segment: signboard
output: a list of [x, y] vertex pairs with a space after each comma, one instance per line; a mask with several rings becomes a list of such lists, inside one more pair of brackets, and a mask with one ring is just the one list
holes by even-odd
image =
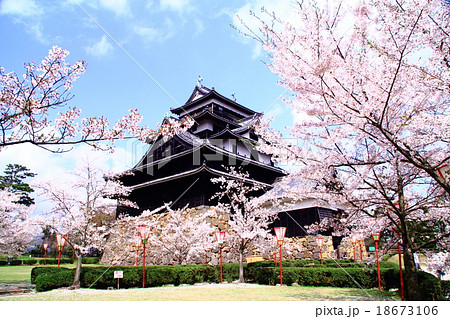
[[369, 249], [367, 250], [371, 251], [375, 251], [375, 247], [374, 246], [370, 246], [368, 247]]
[[120, 279], [123, 278], [123, 271], [114, 271], [114, 278]]

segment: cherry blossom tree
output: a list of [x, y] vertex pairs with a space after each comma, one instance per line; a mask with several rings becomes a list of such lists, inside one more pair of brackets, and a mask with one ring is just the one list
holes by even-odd
[[408, 300], [421, 299], [412, 255], [432, 245], [449, 250], [441, 245], [448, 237], [450, 183], [437, 171], [450, 160], [449, 114], [450, 38], [449, 11], [442, 1], [391, 0], [385, 1], [296, 1], [292, 8], [296, 13], [295, 22], [283, 21], [274, 14], [264, 11], [259, 15], [251, 14], [260, 24], [260, 30], [245, 29], [245, 33], [262, 43], [270, 58], [269, 68], [281, 78], [281, 84], [292, 92], [292, 98], [285, 99], [298, 119], [289, 129], [292, 136], [298, 139], [298, 145], [286, 143], [281, 134], [270, 128], [268, 122], [261, 122], [256, 131], [268, 142], [260, 144], [260, 149], [274, 156], [275, 160], [285, 160], [298, 165], [298, 171], [289, 177], [304, 180], [292, 193], [324, 199], [330, 202], [346, 206], [346, 213], [340, 221], [341, 231], [352, 229], [366, 236], [376, 231], [384, 231], [386, 235], [391, 234], [386, 244], [397, 239], [393, 229], [399, 230], [405, 255], [405, 272]]
[[0, 190], [0, 253], [11, 255], [17, 255], [26, 251], [27, 246], [38, 232], [33, 219], [29, 216], [33, 211], [33, 207], [18, 203], [20, 199], [20, 195], [9, 192], [10, 191]]
[[68, 235], [68, 243], [72, 246], [77, 257], [77, 269], [72, 287], [78, 288], [80, 284], [79, 279], [83, 256], [92, 248], [102, 250], [107, 240], [110, 230], [115, 223], [117, 200], [122, 205], [134, 206], [133, 203], [120, 199], [129, 194], [129, 189], [110, 175], [108, 179], [101, 170], [93, 167], [92, 163], [87, 162], [85, 165], [73, 171], [74, 180], [64, 184], [49, 181], [41, 183], [37, 186], [53, 205], [53, 209], [48, 214], [47, 223], [58, 232]]
[[213, 241], [213, 234], [215, 229], [206, 219], [212, 215], [212, 211], [203, 212], [199, 211], [195, 213], [185, 207], [184, 209], [171, 210], [169, 205], [165, 205], [167, 212], [158, 218], [158, 223], [153, 223], [151, 234], [149, 241], [153, 251], [157, 254], [159, 259], [164, 259], [177, 264], [182, 264], [197, 263], [203, 259], [204, 254], [212, 248], [215, 243]]
[[243, 269], [244, 256], [249, 253], [252, 249], [265, 246], [269, 238], [272, 240], [268, 227], [277, 217], [277, 211], [271, 208], [275, 205], [275, 199], [272, 205], [267, 205], [269, 198], [261, 197], [261, 192], [266, 190], [264, 185], [250, 179], [249, 174], [235, 169], [234, 167], [229, 167], [229, 174], [237, 178], [224, 177], [212, 178], [211, 181], [220, 186], [220, 191], [212, 198], [218, 198], [219, 202], [217, 207], [218, 211], [229, 213], [229, 227], [226, 231], [225, 243], [239, 254], [239, 282], [244, 282], [244, 267]]
[[168, 121], [155, 130], [139, 126], [142, 119], [137, 110], [133, 109], [111, 127], [108, 119], [103, 116], [84, 118], [80, 119], [81, 109], [67, 106], [74, 96], [69, 92], [77, 78], [85, 72], [87, 64], [85, 61], [78, 61], [72, 64], [65, 61], [70, 52], [54, 45], [47, 55], [38, 66], [34, 63], [25, 64], [25, 73], [21, 77], [12, 72], [5, 72], [4, 68], [0, 67], [0, 150], [4, 147], [26, 143], [30, 143], [54, 152], [62, 152], [61, 147], [56, 150], [51, 146], [71, 145], [85, 143], [97, 148], [112, 149], [111, 144], [99, 144], [103, 141], [112, 142], [119, 139], [130, 138], [138, 138], [142, 140], [152, 140], [161, 134], [170, 136], [184, 130], [192, 125], [192, 119], [174, 120]]

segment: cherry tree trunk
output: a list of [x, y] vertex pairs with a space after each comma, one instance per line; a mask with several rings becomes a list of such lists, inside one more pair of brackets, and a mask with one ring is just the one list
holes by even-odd
[[71, 289], [79, 289], [80, 287], [81, 268], [82, 264], [82, 254], [78, 252], [76, 252], [77, 262], [76, 270], [75, 271], [74, 280], [70, 288]]
[[405, 246], [403, 254], [404, 266], [404, 279], [405, 299], [409, 301], [422, 300], [421, 297], [420, 289], [418, 280], [418, 276], [413, 254], [409, 246]]
[[240, 283], [244, 283], [244, 275], [243, 258], [243, 253], [241, 250], [239, 253], [239, 281]]

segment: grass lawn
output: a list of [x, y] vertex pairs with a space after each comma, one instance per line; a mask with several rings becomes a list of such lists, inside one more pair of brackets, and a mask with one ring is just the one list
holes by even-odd
[[268, 286], [252, 284], [204, 284], [200, 285], [171, 287], [160, 287], [140, 289], [102, 290], [86, 289], [72, 290], [60, 289], [47, 292], [8, 296], [1, 296], [0, 301], [122, 301], [321, 301], [325, 300], [336, 301], [358, 301], [389, 300], [398, 300], [397, 294], [389, 292], [380, 292], [374, 289], [366, 290], [347, 288], [284, 286]]
[[[163, 287], [132, 289], [108, 290], [83, 289], [75, 290], [59, 289], [47, 292], [0, 296], [0, 301], [120, 301], [249, 301], [312, 301], [329, 300], [333, 301], [386, 300], [398, 300], [398, 293], [388, 292], [380, 292], [375, 289], [365, 290], [350, 288], [316, 287], [286, 286], [268, 286], [253, 284], [198, 284], [196, 285], [184, 285], [176, 287]], [[29, 283], [31, 270], [37, 265], [22, 265], [18, 266], [0, 266], [0, 284]], [[63, 267], [76, 267], [71, 264], [64, 264]], [[57, 265], [48, 265], [44, 267], [57, 267]]]
[[[31, 277], [31, 270], [35, 267], [39, 266], [40, 267], [57, 267], [57, 265], [46, 265], [48, 266], [40, 265], [18, 265], [16, 266], [0, 266], [0, 284], [26, 283], [30, 283]], [[62, 267], [70, 268], [76, 266], [73, 264], [63, 264]]]

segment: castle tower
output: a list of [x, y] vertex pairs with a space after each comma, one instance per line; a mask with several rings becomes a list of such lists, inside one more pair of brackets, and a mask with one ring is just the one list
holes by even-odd
[[184, 105], [170, 110], [175, 115], [163, 121], [176, 120], [181, 120], [189, 115], [195, 123], [189, 130], [169, 138], [165, 137], [160, 137], [150, 145], [148, 151], [133, 168], [129, 170], [132, 174], [126, 175], [121, 178], [124, 185], [131, 187], [132, 191], [128, 198], [139, 206], [139, 209], [134, 209], [119, 207], [117, 213], [125, 213], [134, 216], [138, 215], [147, 209], [151, 210], [170, 202], [173, 209], [186, 206], [192, 207], [217, 204], [210, 198], [219, 190], [219, 186], [211, 182], [211, 178], [222, 176], [230, 176], [225, 167], [232, 166], [240, 167], [249, 174], [248, 183], [258, 183], [264, 185], [267, 190], [271, 188], [274, 181], [284, 175], [284, 171], [273, 163], [270, 156], [259, 152], [254, 148], [259, 138], [251, 127], [263, 115], [237, 103], [234, 99], [230, 99], [204, 86], [199, 82]]

